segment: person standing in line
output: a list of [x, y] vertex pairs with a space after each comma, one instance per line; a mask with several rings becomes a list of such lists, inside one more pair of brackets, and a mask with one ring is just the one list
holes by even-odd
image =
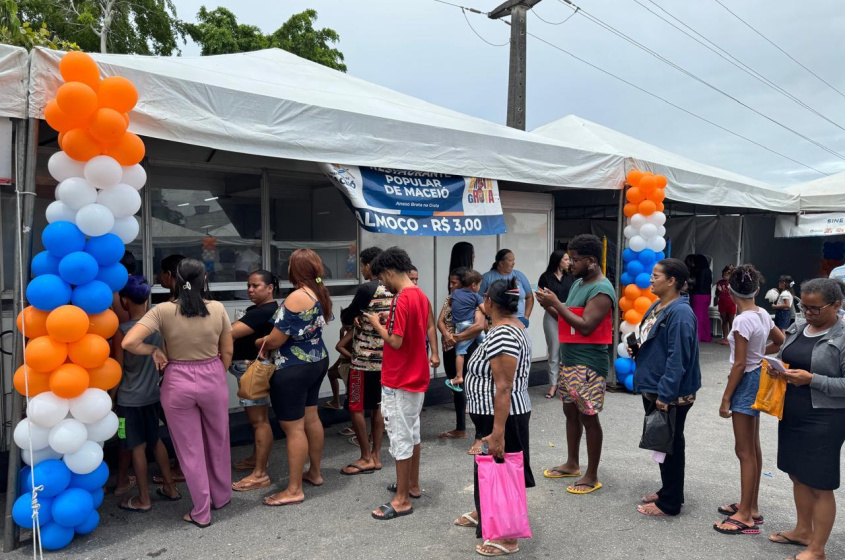
[[[461, 287], [453, 291], [451, 295], [452, 309], [452, 319], [456, 334], [460, 335], [468, 329], [472, 328], [475, 322], [475, 316], [477, 309], [486, 315], [482, 297], [478, 294], [482, 276], [475, 270], [469, 269], [464, 271], [461, 280]], [[457, 374], [454, 380], [447, 381], [447, 386], [454, 391], [459, 391], [463, 381], [463, 376], [465, 357], [471, 344], [483, 342], [485, 333], [481, 332], [474, 339], [462, 340], [456, 343], [456, 366]]]
[[[274, 357], [276, 371], [271, 379], [270, 393], [271, 403], [286, 438], [289, 477], [286, 489], [265, 498], [263, 503], [268, 506], [287, 506], [304, 502], [303, 481], [315, 487], [322, 485], [321, 464], [324, 442], [324, 429], [318, 414], [319, 391], [328, 369], [328, 352], [322, 336], [323, 329], [332, 317], [332, 301], [322, 279], [323, 265], [317, 253], [309, 249], [297, 249], [291, 254], [288, 265], [288, 274], [294, 289], [275, 313], [272, 333], [255, 341], [256, 348], [265, 347], [265, 351], [277, 350]], [[304, 472], [305, 460], [309, 460], [309, 469]]]
[[684, 502], [685, 462], [685, 422], [701, 384], [697, 320], [689, 304], [689, 296], [681, 291], [689, 276], [688, 268], [679, 259], [663, 259], [655, 265], [651, 276], [652, 292], [660, 298], [646, 312], [636, 334], [638, 350], [634, 357], [637, 365], [634, 375], [635, 392], [641, 392], [646, 416], [656, 409], [665, 412], [675, 409], [675, 423], [672, 450], [660, 464], [661, 487], [658, 492], [644, 496], [637, 510], [641, 514], [654, 517], [678, 515]]
[[[609, 368], [608, 345], [612, 336], [611, 318], [616, 299], [614, 287], [603, 274], [599, 265], [603, 250], [601, 240], [594, 235], [582, 234], [574, 238], [568, 246], [572, 274], [576, 279], [571, 288], [566, 303], [562, 303], [550, 289], [537, 292], [538, 301], [546, 310], [552, 311], [570, 327], [577, 342], [562, 342], [560, 346], [561, 359], [559, 389], [566, 419], [567, 446], [568, 458], [566, 463], [544, 471], [546, 478], [582, 477], [566, 489], [572, 494], [588, 494], [603, 487], [598, 478], [598, 468], [602, 450], [603, 434], [598, 414], [603, 410], [606, 391], [606, 378]], [[581, 435], [586, 430], [588, 465], [585, 475], [581, 476], [579, 457]]]
[[[229, 427], [227, 370], [231, 363], [233, 351], [232, 329], [227, 312], [220, 302], [210, 300], [207, 288], [206, 270], [202, 262], [195, 259], [184, 259], [178, 265], [176, 275], [176, 301], [161, 303], [149, 311], [126, 334], [121, 346], [126, 351], [139, 356], [152, 355], [158, 369], [165, 369], [161, 389], [161, 400], [173, 441], [193, 502], [193, 509], [182, 518], [202, 529], [211, 525], [211, 508], [220, 509], [229, 503], [232, 494]], [[152, 333], [161, 333], [166, 349], [143, 342]]]
[[[393, 295], [372, 272], [371, 264], [383, 251], [377, 247], [369, 247], [360, 252], [360, 268], [362, 276], [367, 282], [359, 286], [351, 303], [341, 314], [341, 322], [346, 326], [353, 328], [353, 341], [352, 362], [348, 377], [348, 405], [355, 438], [361, 452], [360, 458], [341, 469], [343, 475], [353, 475], [371, 473], [382, 468], [380, 457], [384, 428], [384, 422], [380, 409], [382, 389], [381, 376], [384, 342], [379, 334], [365, 318], [364, 313], [380, 314], [389, 312]], [[365, 411], [369, 411], [371, 420], [372, 448], [367, 433]]]
[[[243, 316], [232, 324], [232, 334], [234, 341], [233, 361], [229, 370], [235, 377], [239, 384], [251, 361], [255, 360], [258, 352], [254, 341], [268, 335], [273, 329], [272, 319], [278, 308], [274, 296], [278, 288], [278, 281], [273, 274], [265, 270], [258, 270], [249, 275], [247, 283], [247, 295], [254, 305], [247, 308]], [[248, 419], [254, 430], [254, 450], [251, 456], [233, 464], [233, 469], [239, 471], [251, 471], [251, 474], [232, 484], [233, 489], [237, 491], [247, 491], [261, 489], [270, 486], [271, 482], [267, 468], [274, 438], [269, 418], [269, 408], [270, 400], [269, 396], [256, 400], [240, 399], [240, 404], [244, 409]]]
[[784, 332], [792, 322], [794, 311], [795, 294], [793, 289], [794, 283], [791, 276], [784, 275], [779, 278], [778, 287], [779, 296], [776, 302], [771, 306], [775, 311], [774, 324]]
[[731, 297], [729, 286], [729, 281], [730, 275], [735, 266], [727, 264], [723, 269], [722, 274], [722, 278], [717, 282], [715, 290], [715, 298], [722, 324], [722, 340], [718, 343], [721, 345], [728, 345], [728, 335], [732, 330], [732, 324], [737, 312], [737, 308]]
[[[570, 272], [570, 256], [563, 250], [556, 250], [551, 255], [546, 270], [540, 277], [537, 284], [540, 291], [547, 288], [554, 293], [561, 302], [566, 302], [571, 287], [574, 280]], [[557, 317], [547, 310], [544, 314], [543, 322], [544, 332], [548, 350], [549, 384], [549, 389], [545, 396], [548, 400], [556, 395], [559, 373], [559, 327]]]
[[691, 261], [693, 265], [690, 269], [690, 277], [688, 293], [690, 294], [692, 308], [696, 315], [698, 322], [698, 333], [700, 342], [712, 342], [712, 336], [710, 325], [709, 310], [711, 302], [712, 274], [707, 256], [700, 254], [696, 254], [687, 257], [687, 262]]
[[427, 296], [407, 277], [412, 265], [407, 253], [398, 247], [392, 247], [381, 253], [371, 264], [371, 272], [378, 276], [384, 286], [395, 294], [386, 325], [382, 325], [380, 316], [372, 313], [364, 315], [384, 341], [382, 372], [382, 397], [381, 408], [390, 440], [390, 451], [396, 462], [396, 491], [393, 499], [371, 513], [376, 520], [388, 520], [413, 513], [409, 495], [421, 495], [419, 480], [420, 450], [420, 414], [430, 379], [430, 368], [436, 368], [440, 362], [436, 343], [431, 345], [428, 356], [426, 340], [436, 341], [436, 333], [429, 318], [431, 307]]
[[755, 299], [763, 280], [759, 272], [751, 265], [746, 264], [735, 268], [730, 274], [729, 289], [739, 312], [736, 317], [728, 337], [731, 349], [731, 368], [719, 412], [722, 418], [732, 418], [736, 454], [740, 462], [741, 498], [739, 502], [719, 507], [717, 512], [729, 516], [722, 522], [713, 525], [716, 531], [726, 534], [759, 534], [759, 526], [763, 521], [758, 504], [760, 479], [762, 472], [762, 453], [759, 436], [759, 412], [752, 409], [759, 387], [762, 362], [765, 355], [776, 353], [784, 340], [783, 332], [775, 326], [767, 312], [755, 305]]
[[516, 277], [520, 293], [520, 299], [517, 314], [518, 319], [523, 323], [526, 328], [529, 326], [529, 321], [534, 305], [534, 298], [532, 292], [530, 283], [525, 275], [521, 272], [515, 269], [515, 257], [513, 252], [508, 249], [500, 249], [495, 256], [495, 261], [490, 270], [483, 274], [480, 289], [480, 293], [485, 293], [487, 289], [494, 281], [502, 279], [509, 280]]

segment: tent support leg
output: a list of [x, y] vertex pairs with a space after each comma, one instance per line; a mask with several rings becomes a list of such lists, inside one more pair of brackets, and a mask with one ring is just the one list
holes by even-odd
[[[617, 294], [619, 294], [621, 289], [620, 280], [623, 259], [622, 254], [624, 243], [624, 237], [625, 217], [624, 213], [625, 199], [624, 184], [622, 189], [618, 191], [619, 195], [619, 200], [617, 214], [617, 228], [615, 268], [616, 272], [614, 282], [614, 287]], [[617, 385], [617, 379], [614, 364], [615, 360], [616, 350], [620, 341], [620, 311], [617, 304], [615, 307], [613, 321], [613, 346], [610, 353], [610, 364], [608, 378], [608, 385]]]

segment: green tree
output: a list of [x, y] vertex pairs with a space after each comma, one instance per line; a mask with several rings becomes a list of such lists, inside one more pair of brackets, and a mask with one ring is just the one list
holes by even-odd
[[201, 48], [202, 55], [225, 54], [252, 51], [270, 47], [276, 47], [331, 68], [346, 72], [343, 53], [332, 45], [337, 44], [341, 38], [337, 32], [329, 28], [315, 29], [314, 24], [317, 19], [317, 11], [310, 9], [294, 15], [278, 29], [269, 35], [264, 35], [257, 26], [238, 24], [236, 16], [228, 9], [219, 7], [209, 12], [203, 5], [197, 15], [198, 23], [185, 25], [186, 32]]
[[177, 18], [174, 0], [20, 0], [19, 5], [22, 18], [40, 25], [44, 24], [64, 39], [76, 43], [85, 51], [168, 56], [179, 52], [179, 41], [185, 42], [184, 24]]
[[55, 34], [48, 30], [46, 23], [33, 27], [30, 22], [22, 22], [18, 15], [18, 3], [14, 0], [0, 0], [0, 43], [24, 47], [28, 49], [39, 46], [63, 50], [79, 50], [79, 46], [74, 43], [61, 39]]

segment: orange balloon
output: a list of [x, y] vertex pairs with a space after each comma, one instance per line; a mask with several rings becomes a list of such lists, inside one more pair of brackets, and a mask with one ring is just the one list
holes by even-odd
[[101, 145], [86, 129], [80, 128], [75, 128], [66, 132], [63, 141], [63, 149], [68, 156], [75, 160], [84, 162], [104, 152]]
[[57, 139], [57, 143], [60, 149], [64, 149], [62, 147], [62, 144], [64, 136], [64, 132], [60, 132]]
[[649, 290], [646, 295], [646, 297], [647, 297], [653, 302], [660, 298], [653, 292]]
[[624, 208], [624, 215], [629, 218], [636, 214], [638, 210], [638, 205], [636, 204], [631, 203], [627, 203]]
[[662, 188], [657, 188], [654, 192], [650, 194], [647, 198], [655, 203], [659, 203], [665, 201], [665, 190]]
[[80, 395], [88, 388], [89, 382], [89, 374], [85, 369], [77, 365], [65, 363], [54, 370], [50, 376], [50, 390], [55, 394], [61, 398], [69, 399], [74, 398]]
[[656, 212], [656, 205], [653, 201], [649, 200], [645, 200], [640, 202], [638, 208], [638, 212], [644, 216], [650, 216]]
[[641, 296], [641, 290], [634, 284], [630, 284], [624, 287], [624, 296], [633, 302]]
[[648, 310], [652, 303], [651, 299], [650, 299], [644, 295], [636, 299], [634, 305], [634, 309], [639, 313], [644, 316]]
[[655, 178], [657, 181], [657, 188], [665, 188], [668, 183], [668, 182], [667, 178], [663, 175], [656, 175]]
[[100, 142], [107, 144], [117, 143], [126, 132], [128, 126], [122, 114], [112, 109], [106, 108], [99, 108], [90, 121], [88, 129], [92, 136]]
[[634, 307], [634, 301], [626, 297], [619, 298], [618, 304], [620, 309], [623, 313]]
[[639, 324], [642, 320], [642, 315], [634, 309], [632, 309], [624, 313], [625, 321], [634, 325]]
[[73, 115], [71, 115], [62, 110], [54, 98], [45, 106], [44, 113], [44, 117], [50, 127], [59, 132], [64, 132], [84, 125], [85, 120]]
[[[28, 306], [17, 316], [16, 323], [18, 330], [22, 332], [24, 331], [23, 327], [26, 326], [26, 338], [32, 339], [47, 335], [48, 333], [46, 326], [46, 322], [50, 312], [39, 310], [32, 306]], [[23, 323], [25, 320], [25, 326]]]
[[643, 195], [647, 196], [646, 197], [656, 189], [658, 184], [657, 180], [655, 176], [649, 176], [643, 178], [640, 182], [639, 187]]
[[635, 169], [628, 172], [626, 179], [627, 183], [631, 186], [639, 186], [639, 182], [643, 176], [643, 172]]
[[145, 154], [145, 148], [142, 140], [135, 134], [127, 131], [116, 143], [108, 147], [106, 153], [115, 159], [123, 166], [131, 166], [140, 163]]
[[50, 312], [46, 322], [48, 332], [52, 338], [58, 341], [67, 343], [74, 342], [82, 338], [87, 332], [89, 325], [88, 315], [80, 308], [73, 305], [65, 305], [57, 308]]
[[62, 85], [58, 90], [56, 96], [56, 100], [59, 108], [70, 116], [81, 119], [86, 120], [92, 116], [96, 111], [98, 107], [98, 97], [96, 92], [89, 86], [80, 82], [69, 82]]
[[123, 112], [125, 113], [121, 113], [126, 123], [127, 128], [128, 127], [130, 123], [130, 117], [128, 112]]
[[89, 380], [89, 387], [94, 388], [98, 388], [107, 391], [117, 386], [121, 379], [122, 375], [122, 369], [119, 363], [112, 358], [108, 358], [103, 365], [98, 368], [92, 368], [88, 370]]
[[626, 193], [626, 197], [629, 202], [634, 204], [638, 204], [643, 201], [645, 197], [638, 187], [630, 187]]
[[119, 325], [119, 320], [115, 312], [110, 309], [98, 314], [88, 316], [89, 325], [87, 332], [108, 339], [114, 335]]
[[68, 344], [68, 349], [67, 353], [73, 363], [88, 369], [97, 368], [104, 364], [110, 353], [110, 347], [108, 342], [103, 337], [92, 334], [85, 334], [82, 338], [75, 342]]
[[68, 349], [67, 344], [57, 341], [48, 336], [42, 336], [37, 338], [30, 340], [25, 349], [25, 361], [28, 366], [39, 371], [52, 371], [64, 362], [68, 355]]
[[665, 206], [663, 202], [661, 202], [656, 205], [656, 210], [660, 212], [664, 212], [665, 210]]
[[[40, 372], [30, 367], [26, 368], [22, 365], [16, 371], [13, 378], [13, 383], [16, 390], [22, 395], [31, 397], [44, 392], [50, 391], [50, 372]], [[28, 385], [29, 392], [25, 391]], [[28, 373], [28, 379], [24, 378]]]
[[59, 64], [59, 68], [62, 76], [66, 82], [81, 82], [96, 90], [99, 82], [99, 71], [95, 61], [86, 53], [75, 51], [64, 54]]
[[138, 98], [138, 94], [137, 90], [131, 81], [121, 76], [112, 76], [101, 80], [98, 93], [100, 107], [105, 107], [113, 109], [121, 113], [130, 112], [137, 102]]

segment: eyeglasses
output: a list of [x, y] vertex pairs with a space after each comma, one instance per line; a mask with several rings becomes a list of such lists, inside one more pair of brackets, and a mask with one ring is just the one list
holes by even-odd
[[809, 306], [799, 302], [798, 301], [797, 305], [799, 309], [806, 314], [815, 315], [820, 313], [824, 309], [834, 304], [830, 303], [823, 306]]

